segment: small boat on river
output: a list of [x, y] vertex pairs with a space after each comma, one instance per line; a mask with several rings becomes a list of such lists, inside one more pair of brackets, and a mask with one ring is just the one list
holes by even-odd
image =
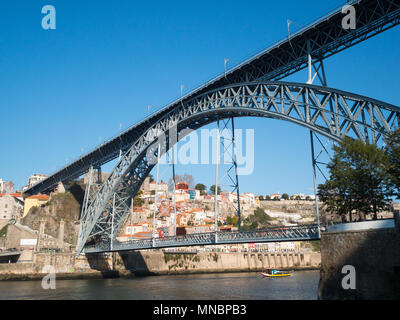
[[287, 272], [283, 272], [273, 269], [268, 269], [263, 272], [259, 273], [264, 277], [272, 278], [285, 277], [291, 276], [291, 273]]

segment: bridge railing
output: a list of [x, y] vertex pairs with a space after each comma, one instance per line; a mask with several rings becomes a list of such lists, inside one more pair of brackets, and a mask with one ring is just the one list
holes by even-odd
[[306, 225], [290, 227], [277, 227], [251, 231], [223, 232], [215, 232], [170, 236], [158, 238], [141, 239], [129, 240], [125, 242], [114, 241], [111, 247], [111, 242], [104, 242], [98, 245], [85, 246], [85, 253], [96, 252], [118, 251], [127, 250], [135, 250], [159, 248], [204, 245], [234, 243], [245, 243], [269, 241], [289, 241], [310, 240], [317, 239], [319, 235], [319, 230], [317, 225]]

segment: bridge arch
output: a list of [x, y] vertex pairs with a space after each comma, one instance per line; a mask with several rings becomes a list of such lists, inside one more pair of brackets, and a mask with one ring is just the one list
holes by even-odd
[[302, 126], [336, 141], [340, 141], [344, 136], [352, 136], [363, 141], [376, 144], [396, 126], [400, 126], [400, 108], [393, 105], [363, 96], [327, 87], [287, 82], [260, 82], [238, 83], [216, 89], [197, 96], [177, 106], [161, 118], [156, 117], [148, 119], [147, 127], [138, 133], [139, 137], [124, 154], [108, 178], [101, 186], [81, 215], [81, 228], [78, 242], [77, 253], [81, 252], [88, 238], [102, 234], [104, 243], [111, 246], [128, 212], [132, 200], [146, 176], [149, 174], [155, 163], [149, 156], [155, 154], [159, 144], [162, 146], [162, 154], [176, 143], [170, 136], [171, 129], [178, 133], [185, 129], [196, 129], [223, 118], [252, 116], [272, 118], [288, 121]]

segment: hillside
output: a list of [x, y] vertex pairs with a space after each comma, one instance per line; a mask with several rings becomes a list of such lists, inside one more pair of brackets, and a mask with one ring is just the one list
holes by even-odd
[[40, 221], [44, 218], [46, 222], [45, 233], [54, 237], [58, 237], [58, 230], [61, 219], [65, 221], [64, 241], [74, 245], [76, 244], [79, 230], [79, 221], [78, 221], [84, 194], [84, 187], [81, 181], [72, 184], [69, 188], [69, 192], [56, 194], [52, 194], [50, 201], [46, 204], [39, 207], [32, 207], [26, 216], [26, 217], [21, 220], [21, 224], [25, 225], [35, 230], [39, 230]]

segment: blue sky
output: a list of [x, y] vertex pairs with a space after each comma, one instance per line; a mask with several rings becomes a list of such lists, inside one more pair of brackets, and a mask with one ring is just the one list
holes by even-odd
[[[22, 187], [32, 173], [50, 173], [148, 115], [147, 105], [153, 106], [152, 112], [179, 97], [181, 83], [185, 86], [184, 93], [224, 71], [224, 57], [238, 63], [287, 35], [287, 18], [303, 26], [344, 2], [337, 0], [313, 1], [277, 1], [92, 1], [17, 1], [2, 1], [0, 8], [0, 99], [1, 105], [0, 178], [14, 181], [17, 188]], [[255, 129], [255, 169], [253, 174], [240, 179], [241, 190], [261, 194], [278, 193], [311, 193], [313, 187], [308, 130], [279, 120], [248, 118], [236, 120], [236, 127]], [[399, 105], [398, 85], [400, 41], [400, 28], [396, 27], [386, 32], [326, 60], [325, 65], [329, 86], [368, 96]], [[191, 173], [197, 181], [209, 186], [215, 182], [213, 166], [177, 166], [177, 173]], [[56, 9], [56, 30], [42, 30], [41, 7], [51, 3]], [[307, 79], [307, 71], [303, 71], [287, 79], [304, 83]], [[162, 178], [166, 180], [169, 176], [167, 171]], [[111, 170], [111, 163], [103, 169]]]

